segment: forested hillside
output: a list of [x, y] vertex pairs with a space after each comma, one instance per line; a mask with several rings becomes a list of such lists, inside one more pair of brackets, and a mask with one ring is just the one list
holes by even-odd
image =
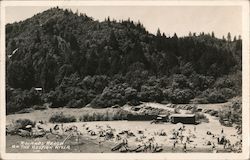
[[[93, 107], [109, 107], [116, 104], [123, 105], [127, 103], [135, 105], [140, 101], [148, 101], [180, 103], [211, 103], [224, 102], [233, 97], [241, 95], [241, 58], [242, 54], [240, 37], [231, 37], [230, 33], [220, 40], [214, 33], [191, 33], [185, 37], [178, 37], [177, 33], [173, 37], [168, 37], [158, 29], [155, 35], [148, 32], [140, 22], [134, 22], [130, 19], [117, 21], [107, 17], [105, 21], [99, 22], [84, 14], [56, 8], [52, 8], [20, 22], [6, 25], [6, 85], [7, 113], [13, 113], [17, 111], [46, 103], [52, 103], [51, 107], [83, 107], [89, 104]], [[35, 91], [35, 87], [42, 87], [42, 94]]]

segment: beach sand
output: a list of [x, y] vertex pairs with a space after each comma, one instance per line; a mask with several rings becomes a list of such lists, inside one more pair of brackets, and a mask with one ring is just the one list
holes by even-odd
[[[128, 141], [128, 147], [135, 147], [147, 143], [150, 138], [154, 138], [154, 145], [162, 146], [163, 150], [162, 152], [183, 152], [184, 141], [182, 144], [179, 139], [178, 142], [173, 149], [174, 140], [170, 138], [173, 137], [173, 130], [178, 130], [179, 126], [171, 123], [151, 124], [150, 121], [95, 121], [91, 122], [83, 122], [65, 123], [63, 124], [64, 128], [69, 128], [76, 125], [78, 131], [81, 133], [79, 143], [79, 145], [72, 145], [71, 149], [62, 151], [54, 150], [44, 150], [40, 152], [69, 152], [100, 153], [112, 152], [111, 148], [120, 143], [125, 139]], [[228, 140], [229, 138], [231, 144], [241, 141], [241, 135], [238, 135], [235, 127], [226, 127], [221, 125], [217, 117], [211, 116], [208, 114], [204, 113], [209, 121], [208, 123], [204, 122], [196, 125], [190, 124], [185, 124], [185, 130], [181, 133], [186, 137], [190, 137], [190, 143], [186, 143], [187, 152], [212, 152], [212, 144], [215, 144], [215, 149], [219, 152], [231, 152], [225, 150], [223, 145], [218, 145], [217, 138], [221, 136], [223, 129], [223, 134]], [[65, 113], [77, 116], [84, 112], [105, 112], [107, 109], [97, 109], [85, 108], [77, 109], [60, 108], [56, 109], [50, 109], [42, 111], [35, 111], [30, 113], [10, 115], [7, 116], [7, 125], [20, 118], [26, 118], [37, 121], [39, 120], [48, 121], [49, 117], [54, 113], [61, 111]], [[21, 142], [19, 141], [44, 141], [42, 142], [51, 141], [63, 141], [67, 135], [64, 136], [60, 139], [54, 137], [47, 139], [43, 137], [34, 139], [8, 135], [6, 138], [7, 142], [7, 152], [35, 152], [37, 151], [27, 150], [13, 149], [11, 146]], [[101, 138], [99, 132], [112, 129], [112, 133], [114, 134], [114, 138], [109, 139]], [[145, 105], [151, 106], [157, 108], [162, 108], [173, 111], [173, 108], [169, 108], [165, 105], [154, 103], [145, 103]], [[132, 132], [135, 136], [128, 136], [125, 134], [118, 134], [124, 131]], [[46, 123], [45, 129], [53, 128], [56, 124]], [[76, 136], [71, 139], [67, 140], [66, 143], [75, 143]], [[90, 130], [96, 133], [96, 135], [90, 135]], [[117, 140], [116, 135], [120, 135], [120, 140]], [[180, 110], [181, 113], [184, 113], [188, 110]], [[159, 134], [164, 132], [167, 134], [163, 136]], [[208, 141], [210, 141], [211, 145], [207, 145]], [[211, 132], [211, 135], [208, 135], [207, 132]]]

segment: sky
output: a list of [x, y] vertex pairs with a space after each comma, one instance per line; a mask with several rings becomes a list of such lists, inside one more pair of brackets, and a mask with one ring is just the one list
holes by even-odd
[[[242, 10], [240, 6], [71, 6], [73, 7], [68, 6], [59, 8], [68, 8], [75, 12], [77, 9], [79, 13], [85, 13], [96, 20], [102, 21], [109, 15], [110, 19], [121, 20], [125, 20], [129, 18], [137, 23], [139, 20], [150, 33], [156, 34], [158, 28], [167, 35], [172, 36], [175, 32], [179, 36], [183, 36], [188, 35], [189, 32], [194, 32], [199, 33], [201, 32], [210, 33], [214, 31], [216, 37], [220, 38], [224, 35], [226, 36], [229, 31], [232, 36], [237, 36], [242, 34]], [[12, 23], [16, 21], [24, 20], [33, 16], [33, 15], [46, 10], [52, 6], [25, 6], [19, 7], [12, 6], [10, 7], [6, 7], [6, 18], [5, 23]]]

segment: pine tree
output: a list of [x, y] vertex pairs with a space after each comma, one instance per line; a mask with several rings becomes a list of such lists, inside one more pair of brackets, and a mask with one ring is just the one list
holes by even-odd
[[165, 38], [166, 38], [166, 36], [164, 32], [163, 31], [162, 37]]
[[212, 33], [211, 35], [214, 39], [215, 35], [213, 31], [212, 30]]
[[117, 50], [119, 47], [119, 45], [114, 32], [113, 29], [110, 34], [109, 42], [111, 47], [115, 50]]
[[189, 37], [192, 37], [192, 33], [190, 31], [189, 33]]
[[156, 33], [157, 37], [161, 37], [161, 33], [159, 27], [157, 30], [157, 35]]
[[230, 43], [231, 41], [231, 33], [229, 31], [227, 35], [227, 39]]
[[174, 33], [173, 37], [174, 39], [178, 39], [178, 37], [176, 33]]
[[224, 41], [226, 41], [225, 36], [223, 34], [222, 39]]
[[238, 40], [241, 40], [241, 35], [239, 35], [238, 38]]
[[237, 39], [235, 35], [233, 40], [234, 42], [238, 40]]

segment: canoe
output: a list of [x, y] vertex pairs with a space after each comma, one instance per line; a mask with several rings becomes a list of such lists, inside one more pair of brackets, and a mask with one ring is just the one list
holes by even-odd
[[120, 152], [124, 153], [129, 151], [124, 147], [121, 147], [119, 150], [119, 152]]
[[115, 151], [119, 149], [123, 146], [124, 146], [124, 143], [120, 143], [118, 144], [111, 149], [113, 151]]
[[160, 152], [164, 149], [162, 147], [159, 147], [155, 148], [153, 152], [156, 153], [156, 152]]
[[128, 151], [133, 152], [140, 148], [142, 146], [138, 145], [137, 147], [130, 147], [129, 146]]
[[134, 151], [136, 152], [141, 152], [146, 148], [143, 146], [141, 146]]

